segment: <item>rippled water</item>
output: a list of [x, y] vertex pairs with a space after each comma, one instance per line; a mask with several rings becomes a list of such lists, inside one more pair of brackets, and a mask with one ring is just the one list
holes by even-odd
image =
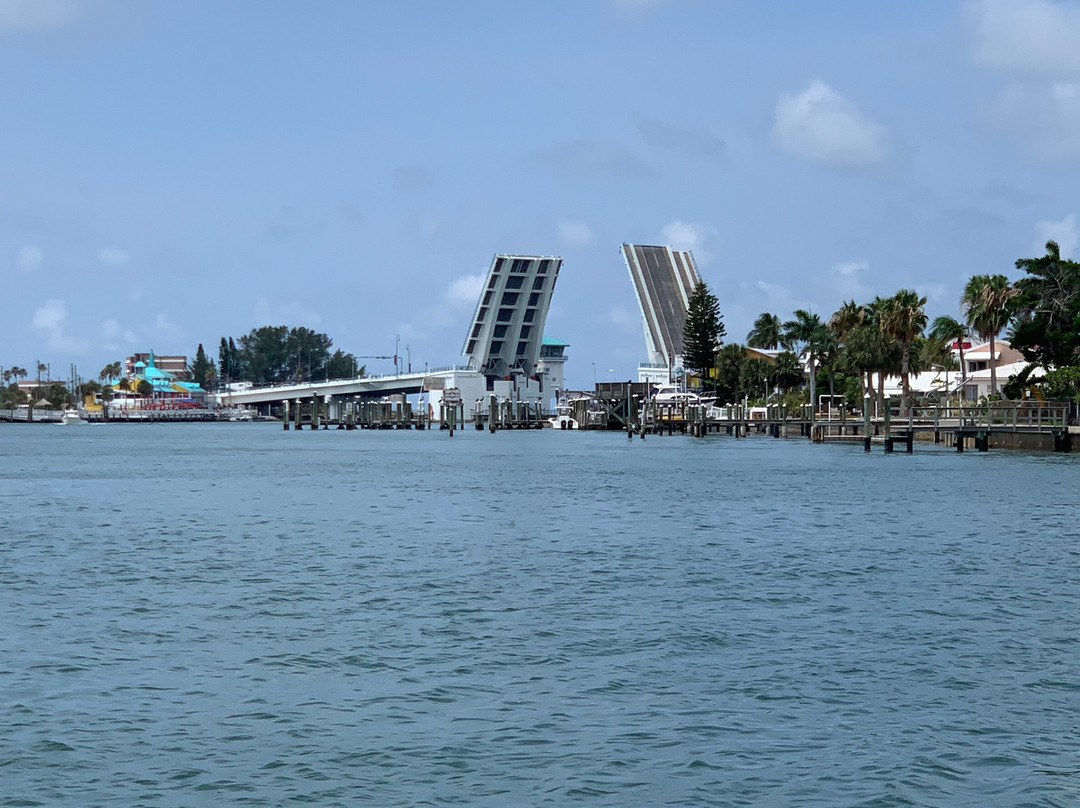
[[272, 424], [0, 426], [0, 806], [436, 805], [1073, 806], [1080, 804], [1080, 536], [1076, 525], [1080, 457], [997, 452], [961, 454], [920, 446], [911, 457], [767, 438], [626, 438], [617, 434], [501, 433], [284, 432]]

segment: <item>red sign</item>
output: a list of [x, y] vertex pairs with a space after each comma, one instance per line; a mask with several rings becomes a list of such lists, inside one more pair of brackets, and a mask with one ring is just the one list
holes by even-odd
[[960, 349], [967, 350], [972, 347], [972, 343], [966, 341], [962, 343], [958, 341], [954, 341], [951, 347], [954, 349]]

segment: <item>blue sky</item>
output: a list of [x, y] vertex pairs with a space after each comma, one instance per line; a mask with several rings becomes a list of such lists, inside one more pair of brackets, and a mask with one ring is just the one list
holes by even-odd
[[[618, 248], [623, 241], [689, 248], [721, 304], [729, 341], [742, 341], [758, 313], [810, 308], [826, 317], [843, 302], [912, 287], [928, 297], [928, 314], [957, 314], [961, 286], [973, 273], [1014, 272], [1015, 259], [1040, 254], [1048, 237], [1077, 258], [1080, 134], [1080, 1], [1006, 0], [805, 3], [800, 0], [499, 0], [383, 2], [238, 0], [0, 0], [0, 300], [0, 365], [77, 364], [84, 376], [136, 350], [188, 354], [264, 324], [304, 325], [329, 333], [339, 348], [361, 355], [393, 354], [397, 335], [416, 367], [456, 363], [482, 276], [497, 251], [564, 257], [545, 332], [571, 343], [568, 383], [631, 378], [645, 353], [636, 300]], [[369, 372], [389, 372], [390, 362], [369, 360]]]

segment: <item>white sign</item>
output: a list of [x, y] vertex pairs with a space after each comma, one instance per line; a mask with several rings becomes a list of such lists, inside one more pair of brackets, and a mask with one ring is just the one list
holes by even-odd
[[462, 400], [461, 396], [461, 392], [459, 388], [452, 387], [444, 389], [443, 394], [443, 401], [448, 404], [460, 404]]

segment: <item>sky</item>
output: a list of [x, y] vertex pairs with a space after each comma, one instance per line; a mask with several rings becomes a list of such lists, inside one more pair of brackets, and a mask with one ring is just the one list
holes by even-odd
[[[407, 355], [414, 369], [457, 364], [480, 286], [496, 252], [563, 257], [545, 332], [568, 343], [567, 384], [630, 379], [646, 355], [639, 311], [619, 244], [664, 244], [693, 251], [703, 279], [719, 299], [729, 342], [742, 342], [757, 315], [808, 309], [826, 318], [846, 300], [866, 301], [909, 287], [928, 297], [927, 314], [958, 316], [962, 285], [975, 273], [1017, 274], [1015, 260], [1040, 255], [1048, 238], [1077, 258], [1080, 197], [1080, 3], [1073, 0], [908, 0], [903, 3], [784, 0], [467, 0], [292, 0], [0, 0], [0, 367], [48, 362], [54, 378], [66, 378], [71, 363], [86, 377], [136, 351], [189, 355], [262, 325], [304, 326], [330, 334], [336, 347], [360, 356]], [[393, 372], [391, 360], [365, 359], [369, 373]]]

